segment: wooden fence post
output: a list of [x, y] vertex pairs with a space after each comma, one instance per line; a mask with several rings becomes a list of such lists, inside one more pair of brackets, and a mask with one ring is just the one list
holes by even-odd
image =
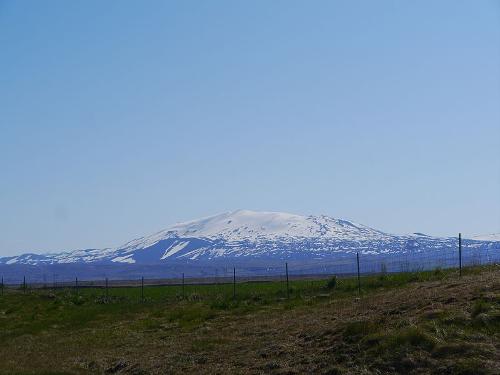
[[185, 275], [186, 274], [182, 273], [182, 297], [184, 300], [185, 296]]
[[462, 274], [462, 242], [461, 233], [459, 233], [459, 275], [461, 278]]
[[289, 281], [288, 268], [288, 264], [286, 261], [286, 285], [287, 295], [287, 299], [289, 299]]
[[141, 277], [141, 302], [144, 302], [144, 277]]
[[358, 294], [361, 294], [360, 279], [360, 266], [359, 255], [359, 251], [357, 254], [357, 272], [358, 288]]
[[235, 267], [233, 267], [233, 299], [236, 300], [236, 278]]

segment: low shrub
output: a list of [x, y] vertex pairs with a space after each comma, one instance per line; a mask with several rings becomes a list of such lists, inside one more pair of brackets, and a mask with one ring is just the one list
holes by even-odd
[[412, 327], [396, 333], [387, 341], [389, 347], [397, 348], [404, 345], [416, 347], [429, 351], [435, 347], [437, 343], [435, 339], [427, 333], [416, 327]]
[[445, 275], [445, 274], [441, 267], [437, 267], [433, 272], [433, 276], [438, 279], [442, 279]]
[[335, 289], [337, 285], [337, 277], [335, 276], [331, 276], [327, 281], [326, 288], [330, 290], [333, 289]]
[[378, 328], [376, 324], [370, 321], [356, 321], [346, 325], [343, 334], [344, 338], [348, 340], [350, 339], [352, 340], [360, 338], [376, 332]]
[[490, 307], [486, 302], [480, 299], [481, 300], [476, 300], [472, 308], [471, 315], [471, 317], [475, 318], [477, 316], [482, 313], [485, 313], [489, 311]]

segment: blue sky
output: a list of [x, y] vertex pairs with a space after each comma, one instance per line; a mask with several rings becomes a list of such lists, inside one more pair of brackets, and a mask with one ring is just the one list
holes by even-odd
[[500, 1], [221, 1], [0, 1], [0, 208], [0, 256], [35, 251], [116, 246], [138, 236], [149, 234], [176, 222], [240, 208], [329, 215], [349, 219], [393, 233], [422, 232], [437, 235], [454, 235], [459, 231], [474, 234], [500, 232]]

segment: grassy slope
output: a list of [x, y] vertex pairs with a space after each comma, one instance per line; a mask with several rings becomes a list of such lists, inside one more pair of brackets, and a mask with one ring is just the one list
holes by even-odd
[[152, 287], [146, 289], [146, 303], [140, 303], [140, 290], [132, 288], [112, 289], [107, 303], [100, 289], [81, 289], [78, 296], [72, 291], [20, 293], [12, 292], [0, 298], [0, 373], [266, 373], [297, 374], [305, 372], [331, 374], [411, 373], [488, 374], [500, 373], [500, 268], [494, 266], [468, 270], [460, 280], [454, 271], [415, 273], [363, 278], [363, 295], [358, 299], [356, 279], [339, 280], [334, 290], [324, 289], [325, 280], [292, 282], [291, 300], [287, 300], [283, 282], [243, 284], [237, 286], [237, 299], [233, 302], [231, 285], [186, 287], [184, 300], [181, 287]]

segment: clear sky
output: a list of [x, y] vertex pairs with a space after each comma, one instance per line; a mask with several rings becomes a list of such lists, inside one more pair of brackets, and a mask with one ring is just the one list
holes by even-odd
[[456, 235], [458, 231], [477, 234], [500, 232], [500, 1], [184, 1], [0, 1], [0, 256], [24, 252], [117, 246], [135, 237], [150, 234], [174, 223], [239, 208], [309, 214], [323, 214], [349, 219], [392, 233], [422, 232], [437, 235]]

